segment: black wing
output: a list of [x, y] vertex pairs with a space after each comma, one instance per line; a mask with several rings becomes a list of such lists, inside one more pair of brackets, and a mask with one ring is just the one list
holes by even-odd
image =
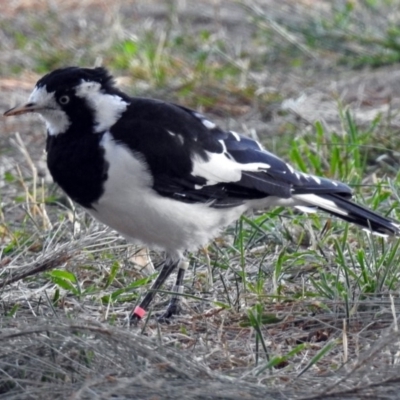
[[[160, 195], [191, 203], [200, 202], [208, 203], [210, 207], [233, 207], [250, 200], [274, 197], [276, 204], [289, 205], [318, 208], [347, 221], [355, 223], [379, 234], [400, 235], [400, 225], [395, 221], [381, 216], [350, 201], [352, 194], [348, 186], [340, 182], [299, 172], [273, 154], [265, 150], [257, 141], [230, 131], [224, 131], [200, 114], [189, 109], [155, 100], [143, 99], [133, 99], [127, 110], [116, 124], [111, 128], [111, 132], [116, 139], [144, 157], [153, 176], [153, 187]], [[286, 203], [285, 199], [294, 200]]]
[[257, 141], [230, 131], [224, 131], [200, 114], [186, 108], [151, 99], [134, 99], [120, 120], [112, 127], [111, 132], [116, 140], [123, 142], [132, 150], [141, 153], [145, 158], [154, 178], [153, 187], [159, 194], [187, 202], [206, 202], [215, 207], [228, 207], [240, 204], [249, 199], [257, 199], [272, 196], [288, 198], [297, 193], [335, 193], [346, 198], [351, 197], [351, 191], [349, 187], [341, 183], [322, 178], [315, 177], [296, 171], [281, 159], [263, 149]]

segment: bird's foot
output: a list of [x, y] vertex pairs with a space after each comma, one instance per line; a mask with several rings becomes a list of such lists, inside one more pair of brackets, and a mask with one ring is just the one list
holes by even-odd
[[[146, 311], [142, 308], [139, 306], [137, 306], [132, 312], [129, 317], [129, 325], [132, 326], [137, 326], [138, 322], [143, 318], [146, 313]], [[126, 326], [128, 323], [127, 321]]]
[[129, 325], [132, 326], [137, 326], [139, 322], [141, 319], [140, 317], [135, 314], [132, 314], [129, 318]]
[[171, 302], [168, 306], [165, 312], [158, 317], [157, 320], [160, 323], [168, 323], [172, 322], [170, 320], [172, 316], [177, 315], [180, 313], [181, 309], [181, 307], [178, 302]]

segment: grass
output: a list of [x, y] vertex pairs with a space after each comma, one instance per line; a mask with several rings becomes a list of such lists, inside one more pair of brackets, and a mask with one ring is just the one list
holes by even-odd
[[[389, 311], [393, 300], [398, 308], [399, 272], [399, 240], [373, 237], [355, 227], [322, 214], [307, 216], [292, 210], [278, 208], [243, 217], [206, 248], [190, 256], [194, 269], [185, 278], [184, 315], [170, 326], [159, 326], [150, 318], [144, 328], [148, 336], [174, 338], [167, 346], [182, 348], [191, 343], [188, 337], [199, 335], [204, 346], [218, 353], [218, 363], [209, 362], [210, 368], [256, 377], [265, 383], [280, 382], [323, 370], [338, 371], [394, 321]], [[44, 10], [13, 22], [1, 18], [0, 25], [5, 36], [3, 56], [9, 53], [11, 62], [0, 66], [0, 77], [17, 76], [28, 69], [39, 75], [66, 64], [91, 65], [102, 62], [124, 79], [120, 81], [135, 94], [155, 95], [207, 112], [229, 125], [227, 117], [246, 121], [236, 128], [249, 131], [253, 110], [262, 119], [290, 93], [271, 89], [264, 66], [282, 71], [306, 69], [313, 63], [321, 65], [324, 58], [330, 60], [329, 68], [356, 68], [397, 62], [399, 33], [391, 20], [385, 27], [382, 22], [383, 5], [370, 1], [358, 6], [353, 2], [334, 3], [328, 14], [312, 12], [303, 24], [272, 18], [248, 2], [239, 2], [247, 16], [256, 26], [246, 46], [208, 25], [195, 29], [175, 22], [178, 13], [174, 7], [168, 9], [165, 26], [144, 23], [140, 28], [129, 29], [123, 14], [113, 20], [106, 36], [89, 17], [85, 29], [61, 19], [54, 11]], [[91, 318], [118, 326], [147, 289], [154, 274], [146, 277], [135, 266], [131, 256], [136, 251], [115, 234], [98, 225], [39, 177], [30, 149], [20, 140], [16, 141], [23, 158], [19, 164], [2, 170], [0, 194], [0, 251], [1, 279], [12, 277], [17, 267], [42, 271], [28, 276], [16, 286], [2, 288], [3, 316], [19, 319], [28, 314]], [[282, 112], [283, 123], [276, 135], [262, 137], [263, 144], [302, 171], [344, 181], [354, 188], [356, 201], [385, 215], [399, 219], [398, 133], [387, 115], [379, 114], [368, 124], [359, 124], [351, 110], [337, 100], [338, 123], [331, 129], [320, 121], [310, 123], [294, 119]], [[166, 307], [169, 285], [157, 297], [153, 313]], [[356, 23], [362, 17], [367, 22], [377, 15], [375, 23], [365, 36]], [[399, 7], [398, 2], [388, 1], [386, 7]], [[72, 40], [61, 40], [67, 33]], [[152, 252], [156, 262], [161, 256]]]
[[[290, 63], [292, 68], [303, 66], [322, 58], [326, 58], [348, 68], [353, 68], [357, 69], [369, 66], [376, 68], [398, 62], [400, 55], [400, 33], [395, 13], [399, 7], [398, 0], [378, 1], [380, 0], [357, 2], [349, 1], [332, 1], [328, 8], [318, 3], [314, 9], [304, 9], [303, 19], [294, 18], [290, 20], [281, 17], [283, 21], [272, 18], [266, 10], [252, 2], [243, 2], [244, 8], [249, 11], [254, 23], [258, 26], [257, 39], [260, 44], [269, 47], [269, 59], [280, 65], [287, 63], [287, 58], [290, 57]], [[295, 13], [302, 12], [294, 9]]]

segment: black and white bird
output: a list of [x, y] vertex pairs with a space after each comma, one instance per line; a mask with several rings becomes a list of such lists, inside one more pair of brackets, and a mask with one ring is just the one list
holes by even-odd
[[[67, 67], [53, 71], [38, 81], [27, 103], [9, 110], [3, 115], [10, 116], [33, 112], [40, 114], [47, 126], [47, 164], [53, 178], [71, 199], [83, 206], [93, 217], [114, 229], [130, 241], [139, 242], [151, 248], [164, 250], [167, 255], [164, 265], [152, 288], [131, 314], [132, 321], [143, 317], [157, 291], [177, 266], [178, 272], [174, 293], [182, 292], [183, 277], [188, 264], [184, 255], [186, 250], [194, 250], [206, 244], [224, 227], [232, 223], [247, 211], [275, 206], [289, 206], [304, 209], [318, 209], [381, 235], [400, 235], [400, 223], [377, 214], [351, 201], [351, 189], [343, 183], [299, 172], [281, 159], [265, 150], [258, 142], [234, 132], [223, 130], [200, 113], [178, 105], [153, 99], [130, 97], [117, 88], [111, 75], [103, 68]], [[177, 311], [178, 296], [174, 295], [163, 317], [169, 317]]]

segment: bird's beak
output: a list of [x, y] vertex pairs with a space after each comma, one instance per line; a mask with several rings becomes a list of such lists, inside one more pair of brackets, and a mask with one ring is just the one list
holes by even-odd
[[27, 103], [27, 104], [20, 106], [15, 107], [9, 110], [4, 113], [4, 116], [14, 116], [32, 112], [36, 112], [44, 108], [35, 103]]

